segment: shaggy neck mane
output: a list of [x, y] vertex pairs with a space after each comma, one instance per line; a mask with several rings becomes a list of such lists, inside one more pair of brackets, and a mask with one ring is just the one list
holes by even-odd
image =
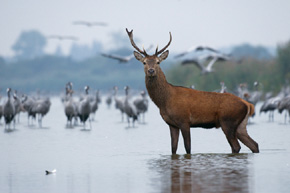
[[153, 77], [147, 76], [145, 78], [146, 87], [149, 95], [153, 102], [160, 108], [165, 107], [165, 105], [170, 95], [170, 89], [169, 91], [170, 85], [167, 81], [165, 76], [161, 69], [157, 75]]

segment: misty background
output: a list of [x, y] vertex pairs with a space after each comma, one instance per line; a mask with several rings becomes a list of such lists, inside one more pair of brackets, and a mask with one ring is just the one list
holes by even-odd
[[[145, 89], [143, 65], [134, 59], [125, 64], [102, 56], [103, 53], [125, 56], [131, 55], [133, 50], [126, 33], [125, 28], [134, 29], [134, 38], [139, 47], [152, 45], [162, 47], [169, 41], [169, 30], [173, 36], [173, 41], [169, 48], [170, 52], [169, 58], [161, 64], [169, 82], [177, 85], [188, 86], [194, 84], [197, 89], [211, 91], [219, 88], [222, 80], [232, 91], [241, 83], [247, 83], [251, 89], [254, 82], [259, 80], [263, 85], [263, 90], [277, 92], [289, 82], [290, 42], [290, 14], [288, 1], [259, 1], [201, 0], [140, 1], [77, 1], [56, 0], [40, 2], [35, 0], [17, 1], [2, 1], [0, 9], [0, 24], [1, 28], [0, 45], [0, 86], [2, 95], [8, 87], [24, 92], [32, 92], [37, 90], [56, 93], [63, 92], [64, 86], [68, 81], [72, 81], [77, 89], [82, 89], [84, 85], [89, 85], [94, 89], [102, 89], [105, 93], [115, 85], [121, 87], [128, 85], [136, 89]], [[231, 55], [232, 60], [215, 64], [215, 72], [205, 76], [200, 75], [199, 69], [194, 66], [181, 66], [181, 60], [173, 57], [194, 45], [206, 45]], [[75, 21], [104, 22], [104, 26], [90, 26], [74, 25]]]

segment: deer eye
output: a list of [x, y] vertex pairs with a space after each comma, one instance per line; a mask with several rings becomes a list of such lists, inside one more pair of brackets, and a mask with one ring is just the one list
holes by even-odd
[[143, 62], [144, 65], [146, 65], [146, 62]]
[[160, 64], [159, 60], [158, 62], [157, 60], [157, 64]]

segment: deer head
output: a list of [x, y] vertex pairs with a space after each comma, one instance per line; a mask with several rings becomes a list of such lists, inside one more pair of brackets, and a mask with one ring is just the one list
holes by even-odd
[[159, 64], [168, 57], [169, 52], [170, 51], [166, 50], [170, 44], [172, 39], [171, 33], [169, 31], [170, 35], [170, 39], [168, 43], [165, 47], [160, 50], [158, 50], [158, 45], [155, 52], [156, 53], [152, 55], [148, 55], [143, 47], [143, 51], [137, 47], [133, 39], [133, 30], [130, 31], [126, 28], [127, 33], [130, 39], [130, 41], [132, 45], [136, 50], [134, 53], [135, 58], [144, 64], [144, 71], [146, 75], [146, 76], [153, 77], [157, 75], [159, 70], [161, 70]]

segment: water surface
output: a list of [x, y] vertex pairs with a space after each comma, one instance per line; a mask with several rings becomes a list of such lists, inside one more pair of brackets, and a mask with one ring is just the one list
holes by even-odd
[[[0, 192], [25, 193], [51, 192], [55, 193], [72, 192], [113, 192], [240, 192], [289, 192], [290, 184], [290, 124], [284, 124], [284, 116], [275, 112], [275, 122], [269, 122], [266, 114], [256, 115], [248, 127], [248, 131], [252, 138], [259, 143], [260, 154], [252, 154], [249, 149], [243, 145], [240, 154], [230, 154], [231, 150], [221, 129], [207, 129], [191, 128], [192, 146], [192, 155], [186, 155], [181, 137], [179, 142], [178, 155], [172, 156], [170, 152], [170, 136], [168, 127], [160, 117], [158, 110], [151, 102], [145, 118], [147, 123], [137, 124], [135, 128], [128, 127], [126, 122], [121, 122], [120, 112], [113, 108], [108, 109], [105, 103], [101, 104], [92, 123], [92, 128], [84, 130], [82, 126], [78, 126], [71, 128], [66, 127], [66, 119], [60, 99], [56, 97], [52, 98], [51, 112], [43, 119], [43, 127], [39, 128], [36, 122], [33, 126], [28, 126], [26, 114], [21, 114], [20, 123], [16, 123], [16, 130], [12, 132], [4, 132], [3, 119], [0, 126], [0, 151], [1, 155], [0, 164]], [[55, 174], [45, 175], [45, 171], [54, 169], [58, 170]]]

